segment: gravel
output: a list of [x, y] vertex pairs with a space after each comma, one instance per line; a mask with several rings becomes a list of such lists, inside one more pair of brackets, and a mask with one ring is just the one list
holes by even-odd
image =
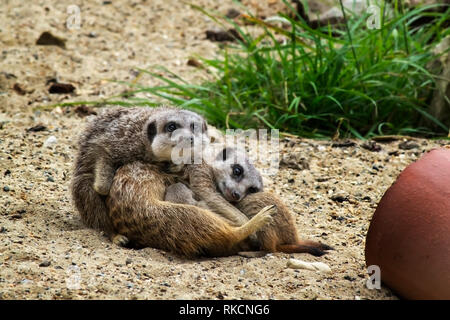
[[[305, 139], [284, 139], [281, 143], [281, 153], [288, 156], [275, 177], [265, 176], [266, 189], [280, 196], [290, 208], [301, 236], [329, 244], [337, 249], [320, 258], [302, 254], [291, 255], [276, 253], [260, 258], [231, 257], [189, 260], [152, 248], [134, 250], [116, 247], [100, 232], [86, 228], [75, 211], [68, 192], [74, 158], [76, 138], [92, 110], [84, 109], [80, 116], [69, 108], [58, 108], [47, 111], [36, 108], [64, 101], [97, 100], [123, 92], [127, 88], [121, 83], [104, 81], [108, 79], [131, 81], [137, 76], [135, 70], [161, 64], [195, 84], [210, 76], [200, 69], [189, 66], [186, 62], [193, 56], [213, 57], [219, 50], [218, 44], [205, 39], [205, 31], [218, 28], [212, 21], [178, 0], [135, 1], [134, 6], [125, 0], [86, 3], [81, 7], [82, 25], [79, 30], [66, 29], [67, 7], [74, 2], [42, 0], [37, 3], [11, 0], [0, 8], [1, 51], [0, 56], [0, 166], [3, 190], [0, 194], [0, 255], [1, 273], [0, 290], [2, 299], [302, 299], [396, 299], [395, 295], [387, 288], [369, 290], [366, 286], [367, 272], [364, 259], [365, 236], [377, 203], [402, 170], [428, 150], [444, 145], [445, 141], [414, 140], [415, 146], [399, 146], [400, 141], [379, 142], [363, 147], [361, 141], [317, 141]], [[286, 268], [287, 260], [294, 257], [309, 262], [323, 262], [331, 268], [332, 273], [326, 274]], [[65, 47], [35, 45], [36, 40], [45, 31], [64, 39]], [[74, 84], [77, 90], [69, 95], [48, 93], [49, 84], [54, 81]], [[234, 6], [232, 1], [200, 0], [198, 5], [225, 13]], [[144, 75], [138, 81], [153, 86], [159, 82]], [[16, 83], [27, 89], [21, 95], [12, 89]], [[26, 130], [38, 126], [46, 130]], [[344, 196], [332, 201], [333, 194]], [[54, 141], [48, 149], [42, 147]]]

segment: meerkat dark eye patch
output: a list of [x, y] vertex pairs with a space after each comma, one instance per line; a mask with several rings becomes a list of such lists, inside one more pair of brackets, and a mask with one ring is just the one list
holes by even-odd
[[202, 133], [207, 133], [208, 129], [206, 121], [203, 121], [202, 128]]
[[203, 133], [203, 129], [201, 125], [199, 123], [195, 122], [194, 122], [190, 124], [190, 128], [191, 130], [194, 134]]
[[156, 122], [152, 122], [148, 124], [147, 129], [147, 136], [151, 144], [153, 140], [157, 133]]
[[178, 126], [177, 125], [175, 122], [170, 122], [166, 124], [165, 129], [166, 132], [172, 132], [176, 130]]
[[249, 187], [247, 191], [247, 193], [252, 194], [250, 193], [255, 193], [259, 192], [259, 189], [256, 187]]
[[237, 165], [233, 165], [232, 168], [232, 173], [234, 177], [241, 177], [243, 175], [244, 171], [245, 170], [241, 167], [243, 166]]

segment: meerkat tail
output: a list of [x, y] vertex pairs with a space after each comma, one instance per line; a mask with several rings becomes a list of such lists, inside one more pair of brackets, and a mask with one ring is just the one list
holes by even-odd
[[333, 250], [333, 248], [327, 245], [320, 243], [312, 241], [299, 241], [299, 243], [293, 244], [286, 244], [280, 245], [280, 244], [275, 247], [278, 252], [289, 253], [308, 253], [315, 256], [321, 256], [327, 253], [326, 250]]
[[[334, 250], [333, 248], [327, 245], [321, 243], [310, 241], [301, 241], [296, 244], [290, 244], [276, 245], [275, 252], [290, 253], [307, 253], [316, 256], [321, 256], [327, 253], [327, 250]], [[269, 253], [271, 251], [263, 250], [258, 251], [244, 251], [238, 252], [238, 255], [249, 258], [253, 258], [262, 257]]]
[[104, 200], [93, 188], [93, 184], [94, 178], [92, 174], [81, 174], [74, 176], [71, 187], [72, 197], [74, 203], [79, 213], [84, 224], [92, 228], [102, 230], [109, 234], [113, 231], [113, 227], [109, 217], [107, 208]]
[[95, 165], [94, 173], [95, 173], [94, 185], [93, 186], [94, 190], [101, 195], [108, 195], [114, 176], [115, 170], [111, 163], [104, 156], [97, 158]]
[[193, 206], [148, 200], [140, 204], [134, 201], [128, 203], [136, 203], [135, 211], [128, 213], [127, 206], [123, 206], [114, 200], [127, 197], [115, 197], [115, 189], [113, 184], [113, 198], [109, 202], [112, 220], [118, 232], [140, 247], [152, 247], [169, 251], [189, 257], [204, 256], [226, 256], [234, 254], [238, 251], [239, 244], [251, 234], [271, 221], [272, 210], [264, 210], [244, 226], [240, 227], [233, 227], [209, 211]]

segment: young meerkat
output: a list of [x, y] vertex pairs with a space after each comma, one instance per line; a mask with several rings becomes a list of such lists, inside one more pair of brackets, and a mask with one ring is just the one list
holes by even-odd
[[138, 162], [134, 162], [121, 167], [116, 171], [109, 194], [106, 199], [106, 204], [113, 227], [117, 233], [125, 236], [137, 247], [151, 247], [171, 252], [188, 257], [207, 256], [225, 256], [235, 254], [241, 249], [240, 244], [250, 235], [262, 228], [272, 220], [271, 215], [276, 211], [273, 204], [263, 208], [246, 223], [239, 227], [232, 226], [215, 214], [207, 210], [187, 204], [177, 204], [164, 201], [165, 188], [173, 183], [173, 177], [161, 172], [158, 166]]
[[[243, 150], [231, 148], [224, 148], [210, 166], [205, 164], [199, 165], [188, 165], [184, 168], [188, 175], [188, 186], [180, 182], [169, 186], [166, 190], [165, 200], [177, 203], [187, 203], [209, 209], [234, 225], [238, 226], [247, 221], [263, 208], [269, 205], [275, 205], [278, 211], [273, 217], [273, 222], [257, 232], [258, 242], [256, 248], [252, 239], [242, 244], [242, 250], [246, 251], [256, 249], [264, 252], [309, 253], [316, 256], [320, 256], [332, 249], [330, 246], [317, 242], [299, 239], [294, 220], [288, 208], [274, 195], [263, 191], [262, 176], [250, 161]], [[255, 252], [254, 256], [259, 256]]]
[[201, 164], [189, 164], [185, 166], [183, 174], [184, 181], [169, 186], [166, 190], [165, 200], [175, 203], [183, 203], [190, 204], [206, 208], [222, 216], [235, 226], [239, 226], [248, 221], [248, 217], [231, 204], [237, 203], [249, 194], [259, 192], [263, 190], [263, 182], [260, 174], [248, 157], [244, 150], [237, 148], [225, 147], [219, 151], [210, 164], [204, 162]]
[[197, 139], [201, 139], [202, 143], [207, 143], [207, 126], [205, 120], [199, 115], [193, 112], [171, 107], [143, 108], [124, 108], [119, 107], [108, 109], [88, 123], [79, 140], [79, 150], [76, 158], [71, 187], [72, 198], [83, 222], [88, 226], [105, 232], [117, 242], [127, 242], [123, 237], [115, 237], [114, 229], [107, 211], [104, 198], [109, 193], [115, 172], [122, 165], [136, 161], [141, 161], [149, 163], [171, 162], [172, 152], [176, 146], [185, 145], [189, 146]]

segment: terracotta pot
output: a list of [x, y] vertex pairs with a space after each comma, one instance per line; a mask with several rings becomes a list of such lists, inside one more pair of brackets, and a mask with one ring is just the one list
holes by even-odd
[[396, 292], [399, 296], [410, 299], [450, 299], [450, 149], [443, 148], [430, 151], [416, 162], [407, 167], [400, 175], [395, 183], [387, 190], [376, 209], [367, 234], [365, 252], [367, 265], [379, 265], [381, 272], [381, 281]]

